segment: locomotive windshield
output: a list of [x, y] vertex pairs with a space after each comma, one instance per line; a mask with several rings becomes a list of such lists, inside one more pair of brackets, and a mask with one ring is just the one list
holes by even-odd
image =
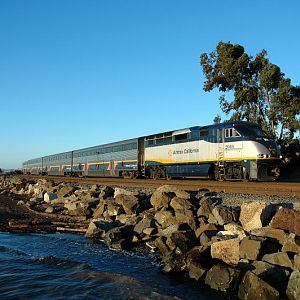
[[257, 138], [270, 138], [259, 126], [255, 125], [248, 125], [246, 126], [237, 126], [235, 127], [238, 132], [243, 136]]

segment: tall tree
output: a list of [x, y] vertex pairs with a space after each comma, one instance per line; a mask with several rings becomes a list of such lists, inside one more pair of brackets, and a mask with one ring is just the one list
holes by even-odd
[[[259, 123], [264, 130], [278, 139], [279, 143], [283, 143], [285, 132], [292, 139], [295, 132], [300, 129], [300, 122], [299, 118], [300, 110], [300, 86], [291, 86], [291, 80], [285, 77], [278, 66], [271, 63], [267, 57], [267, 53], [264, 49], [254, 57], [248, 55], [245, 51], [243, 46], [229, 43], [219, 42], [215, 50], [208, 54], [204, 52], [201, 56], [200, 61], [206, 80], [204, 83], [204, 91], [210, 91], [217, 87], [220, 92], [224, 93], [220, 98], [220, 104], [222, 111], [227, 114], [232, 113], [231, 120], [245, 120]], [[228, 101], [225, 96], [226, 91], [234, 98]]]

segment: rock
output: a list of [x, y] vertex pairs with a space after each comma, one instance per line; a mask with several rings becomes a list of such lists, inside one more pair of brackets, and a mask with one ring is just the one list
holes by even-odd
[[261, 300], [275, 300], [279, 299], [279, 292], [264, 281], [257, 276], [252, 272], [248, 271], [243, 278], [241, 283], [239, 287], [238, 294], [239, 299], [244, 300], [254, 300], [252, 299]]
[[180, 255], [185, 253], [197, 244], [197, 240], [194, 231], [188, 230], [190, 231], [180, 231], [174, 232], [170, 235], [170, 239], [171, 243], [168, 244], [170, 249], [174, 250]]
[[114, 188], [113, 188], [109, 186], [103, 186], [100, 190], [100, 192], [99, 197], [105, 199], [109, 197], [113, 197], [114, 195], [114, 190], [115, 192]]
[[121, 195], [122, 196], [129, 196], [136, 197], [140, 194], [137, 192], [135, 192], [120, 188], [116, 187], [114, 191], [114, 198], [116, 198], [116, 197]]
[[239, 241], [238, 237], [233, 239], [225, 240], [212, 243], [211, 248], [211, 254], [212, 258], [216, 258], [220, 259], [226, 263], [230, 265], [234, 265], [238, 264], [239, 260]]
[[279, 253], [266, 254], [263, 256], [262, 261], [268, 262], [268, 263], [279, 266], [287, 268], [291, 268], [293, 267], [292, 263], [287, 254], [288, 253], [282, 252], [277, 252]]
[[224, 225], [224, 230], [228, 231], [232, 233], [232, 235], [236, 235], [241, 241], [245, 236], [246, 238], [246, 235], [244, 229], [242, 227], [235, 223], [229, 223]]
[[50, 192], [46, 192], [44, 195], [44, 201], [48, 203], [49, 203], [53, 200], [57, 199], [57, 195], [54, 193]]
[[157, 229], [156, 228], [152, 228], [151, 227], [143, 229], [142, 233], [146, 235], [147, 236], [152, 236], [157, 233]]
[[141, 219], [141, 217], [134, 214], [132, 215], [123, 214], [116, 216], [116, 217], [115, 221], [120, 225], [131, 225], [135, 226]]
[[106, 232], [111, 229], [115, 227], [115, 224], [112, 222], [106, 222], [101, 220], [93, 219], [90, 223], [85, 235], [86, 237], [96, 239], [96, 238], [101, 239], [104, 237]]
[[54, 207], [52, 206], [48, 206], [45, 211], [45, 213], [47, 213], [52, 214], [54, 211]]
[[175, 210], [175, 222], [181, 224], [187, 224], [194, 230], [196, 230], [197, 226], [196, 225], [196, 221], [193, 212], [194, 211], [182, 209], [180, 210]]
[[271, 217], [272, 207], [271, 205], [267, 205], [265, 202], [261, 202], [255, 201], [256, 202], [244, 203], [241, 205], [240, 220], [240, 221], [245, 231], [249, 231], [255, 229], [260, 228], [268, 224], [270, 220]]
[[65, 208], [69, 211], [75, 211], [79, 206], [79, 202], [69, 202], [64, 204], [64, 208]]
[[198, 262], [192, 261], [187, 267], [189, 275], [189, 277], [198, 281], [203, 278], [207, 271], [208, 270], [204, 267]]
[[224, 292], [232, 290], [235, 290], [238, 284], [239, 275], [240, 275], [239, 271], [231, 267], [225, 265], [217, 264], [212, 267], [207, 273], [205, 279], [205, 283], [211, 287], [212, 289], [219, 290]]
[[299, 271], [300, 271], [300, 254], [295, 254], [294, 257], [294, 263], [293, 265], [294, 269], [295, 269]]
[[134, 228], [134, 232], [140, 235], [141, 234], [142, 234], [145, 229], [148, 228], [153, 228], [155, 225], [155, 221], [152, 217], [148, 216], [145, 216], [142, 220], [137, 223]]
[[272, 220], [270, 225], [271, 227], [288, 231], [289, 233], [293, 233], [299, 236], [300, 236], [300, 211], [297, 211], [292, 209], [284, 208], [280, 208], [275, 215]]
[[114, 203], [110, 203], [109, 205], [108, 203], [107, 209], [109, 216], [116, 216], [121, 214], [124, 213], [124, 210], [122, 206], [113, 204]]
[[286, 296], [287, 295], [289, 300], [299, 300], [300, 298], [300, 272], [298, 271], [293, 271], [291, 275], [289, 280], [288, 285], [286, 292]]
[[187, 266], [189, 266], [189, 264], [193, 262], [197, 262], [201, 264], [201, 266], [206, 267], [204, 268], [208, 269], [212, 267], [214, 262], [213, 261], [211, 255], [210, 247], [202, 245], [203, 246], [196, 246], [191, 249], [186, 255], [186, 258]]
[[170, 252], [170, 250], [166, 243], [167, 242], [167, 238], [163, 236], [158, 237], [155, 241], [155, 244], [161, 254], [164, 256], [168, 253]]
[[273, 287], [277, 287], [280, 292], [284, 293], [286, 289], [289, 277], [289, 272], [286, 270], [282, 268], [263, 261], [254, 261], [251, 265], [251, 266], [250, 270], [261, 279]]
[[117, 194], [115, 198], [115, 202], [120, 205], [122, 205], [124, 210], [126, 214], [133, 214], [137, 212], [137, 208], [139, 201], [137, 197], [133, 195], [119, 194]]
[[212, 214], [216, 220], [218, 224], [222, 226], [229, 223], [236, 221], [238, 217], [235, 211], [228, 207], [221, 205], [216, 205], [212, 210]]
[[253, 261], [258, 259], [262, 245], [261, 244], [262, 242], [257, 240], [253, 240], [248, 237], [246, 237], [241, 241], [240, 246], [240, 258], [244, 258]]
[[175, 195], [174, 193], [166, 193], [164, 192], [160, 194], [153, 194], [150, 200], [151, 205], [153, 206], [155, 210], [158, 210], [162, 208], [167, 209], [169, 208], [169, 205], [172, 199]]
[[107, 208], [107, 206], [105, 202], [100, 202], [96, 208], [93, 213], [93, 217], [94, 219], [103, 218], [103, 214], [104, 212]]
[[282, 245], [283, 245], [287, 237], [287, 235], [283, 230], [277, 229], [272, 228], [268, 226], [269, 227], [264, 227], [257, 229], [251, 230], [250, 233], [251, 235], [256, 236], [263, 237], [267, 237], [275, 239]]
[[171, 252], [168, 253], [162, 257], [162, 261], [164, 264], [162, 271], [166, 273], [175, 272], [182, 272], [186, 270], [186, 265], [185, 260], [183, 255], [176, 255], [175, 253]]
[[197, 215], [200, 216], [204, 216], [208, 218], [211, 213], [212, 215], [212, 212], [213, 208], [221, 203], [221, 199], [218, 197], [204, 197], [204, 198], [200, 200], [200, 207], [197, 212]]
[[282, 250], [284, 252], [291, 252], [295, 253], [300, 254], [300, 237], [299, 237], [292, 233], [288, 236], [283, 245]]
[[164, 208], [168, 208], [170, 202], [172, 198], [176, 196], [179, 198], [189, 200], [190, 198], [190, 194], [182, 190], [175, 186], [168, 185], [164, 185], [155, 190], [151, 197], [150, 201], [153, 207], [157, 210], [164, 207]]
[[205, 232], [212, 236], [213, 235], [214, 235], [218, 232], [217, 227], [213, 224], [207, 224], [203, 225], [196, 229], [195, 233], [197, 238], [199, 238], [202, 233]]
[[[159, 235], [162, 236], [168, 237], [169, 236], [174, 232], [181, 230], [179, 229], [180, 225], [178, 224], [174, 224], [172, 225], [171, 225], [165, 228], [159, 228], [158, 231]], [[184, 230], [183, 228], [182, 230]]]
[[175, 197], [171, 199], [170, 206], [175, 210], [190, 210], [195, 209], [189, 200], [177, 197]]
[[104, 242], [109, 248], [117, 250], [120, 250], [128, 248], [131, 244], [132, 239], [133, 235], [133, 226], [131, 225], [123, 225], [119, 227], [115, 227], [107, 231], [104, 237]]
[[175, 216], [174, 217], [170, 211], [161, 210], [163, 211], [158, 211], [155, 215], [155, 220], [159, 223], [161, 227], [165, 228], [169, 226], [177, 223]]
[[25, 205], [25, 202], [23, 200], [19, 200], [17, 203], [18, 207], [19, 206]]
[[226, 240], [231, 239], [238, 238], [238, 235], [235, 233], [231, 231], [217, 231], [219, 232], [215, 235], [214, 240], [216, 242], [222, 240]]
[[65, 184], [61, 184], [60, 183], [59, 188], [57, 192], [57, 197], [59, 198], [63, 198], [71, 195], [76, 189], [70, 184], [67, 184], [63, 183]]

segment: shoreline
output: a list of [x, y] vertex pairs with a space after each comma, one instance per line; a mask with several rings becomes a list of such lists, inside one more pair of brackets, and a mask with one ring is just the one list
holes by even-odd
[[300, 252], [299, 199], [295, 197], [254, 197], [247, 195], [229, 195], [206, 190], [195, 192], [182, 191], [173, 186], [163, 186], [155, 190], [128, 190], [106, 186], [83, 186], [66, 183], [55, 183], [44, 179], [30, 182], [16, 177], [0, 180], [0, 227], [12, 232], [62, 232], [81, 233], [94, 241], [103, 243], [111, 249], [118, 250], [140, 248], [157, 253], [163, 264], [162, 271], [166, 273], [183, 273], [191, 279], [235, 298], [244, 299], [277, 299], [281, 298], [296, 299], [300, 294], [297, 284], [300, 274]]

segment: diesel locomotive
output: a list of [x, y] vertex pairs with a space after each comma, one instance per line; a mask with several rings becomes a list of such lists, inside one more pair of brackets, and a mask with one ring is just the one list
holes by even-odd
[[45, 156], [23, 162], [23, 174], [30, 174], [77, 176], [94, 176], [127, 177], [134, 178], [139, 177], [155, 179], [186, 178], [208, 178], [218, 180], [275, 180], [279, 175], [279, 165], [281, 161], [280, 150], [274, 139], [267, 136], [257, 124], [243, 121], [228, 122], [206, 126], [197, 126], [150, 135], [112, 143]]

